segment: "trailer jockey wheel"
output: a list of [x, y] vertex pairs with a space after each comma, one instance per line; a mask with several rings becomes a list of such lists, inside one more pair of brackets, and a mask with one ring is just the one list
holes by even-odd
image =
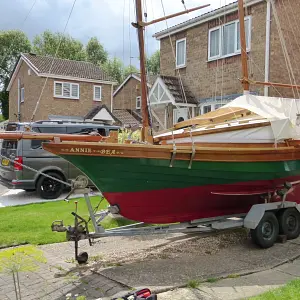
[[274, 213], [270, 212], [265, 212], [265, 213], [261, 220], [255, 229], [251, 229], [250, 234], [251, 232], [251, 237], [254, 242], [262, 248], [268, 248], [273, 246], [278, 237], [279, 231], [279, 226], [278, 221]]
[[281, 211], [280, 212], [278, 216], [279, 226], [279, 230], [280, 234], [286, 235], [287, 239], [293, 239], [297, 238], [300, 234], [300, 213], [294, 208], [288, 208]]
[[79, 265], [80, 264], [85, 264], [88, 260], [88, 253], [86, 252], [82, 252], [80, 253], [79, 253], [77, 257], [76, 258], [76, 259]]

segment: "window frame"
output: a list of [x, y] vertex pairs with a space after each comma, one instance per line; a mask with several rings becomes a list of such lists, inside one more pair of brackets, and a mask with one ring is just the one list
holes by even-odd
[[[238, 35], [238, 29], [239, 19], [232, 21], [209, 29], [208, 34], [208, 61], [230, 57], [241, 54], [241, 49], [237, 49]], [[223, 33], [224, 27], [231, 24], [235, 24], [234, 45], [234, 52], [229, 54], [224, 55], [222, 54], [223, 48]], [[215, 31], [219, 29], [219, 54], [215, 56], [210, 56], [211, 38], [211, 32]], [[251, 51], [251, 34], [252, 20], [252, 16], [250, 15], [246, 16], [244, 20], [249, 22], [248, 33], [248, 40], [247, 42], [246, 40], [246, 45], [248, 41], [248, 47], [246, 49], [247, 52]], [[246, 32], [246, 36], [247, 38], [247, 34]]]
[[[208, 113], [212, 111], [212, 104], [205, 104], [207, 105], [203, 105], [201, 109], [201, 115]], [[210, 107], [210, 111], [208, 112], [204, 112], [205, 107]]]
[[[54, 90], [53, 94], [55, 98], [69, 99], [78, 100], [80, 99], [80, 85], [77, 83], [70, 82], [64, 81], [54, 81]], [[64, 84], [70, 84], [70, 97], [64, 96], [63, 95]], [[78, 97], [76, 97], [72, 96], [72, 86], [74, 85], [78, 87]], [[56, 94], [56, 84], [62, 84], [62, 94], [60, 95]]]
[[[141, 96], [137, 96], [136, 99], [136, 109], [141, 109], [142, 104], [141, 101]], [[140, 102], [140, 106], [137, 105], [138, 101], [138, 98]]]
[[[93, 88], [93, 101], [97, 101], [101, 102], [102, 100], [102, 86], [100, 85], [94, 85]], [[97, 99], [96, 96], [96, 92], [95, 94], [96, 88], [100, 88], [100, 99]]]
[[[20, 90], [20, 103], [24, 103], [25, 101], [25, 89], [23, 86]], [[23, 94], [23, 99], [22, 100], [22, 96]], [[23, 93], [22, 92], [23, 90]]]
[[[187, 45], [186, 42], [186, 38], [181, 38], [183, 39], [176, 40], [176, 50], [175, 61], [176, 69], [178, 69], [186, 67], [186, 51], [187, 53], [186, 49]], [[184, 41], [184, 63], [179, 65], [177, 63], [178, 44]]]

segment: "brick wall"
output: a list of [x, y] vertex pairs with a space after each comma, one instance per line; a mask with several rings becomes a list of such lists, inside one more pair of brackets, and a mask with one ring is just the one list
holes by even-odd
[[[186, 67], [179, 70], [185, 85], [187, 85], [196, 98], [200, 99], [223, 95], [229, 95], [238, 93], [242, 93], [242, 86], [237, 78], [241, 78], [241, 59], [240, 55], [208, 62], [208, 33], [209, 29], [218, 25], [218, 20], [214, 20], [175, 34], [171, 36], [174, 52], [176, 48], [176, 40], [186, 37], [187, 41], [187, 54]], [[266, 29], [265, 28], [267, 7], [265, 1], [247, 9], [246, 14], [252, 15], [251, 42], [251, 50], [249, 54], [248, 64], [249, 68], [249, 77], [259, 81], [264, 81]], [[298, 75], [300, 55], [295, 55], [299, 53], [299, 43], [300, 31], [295, 30], [300, 26], [296, 23], [297, 21], [296, 16], [300, 14], [300, 6], [297, 0], [283, 1], [276, 1], [279, 15], [287, 42], [291, 56], [294, 52], [294, 63], [296, 78], [300, 78]], [[270, 76], [270, 81], [279, 82], [285, 82], [289, 83], [287, 70], [274, 18], [272, 15], [271, 39]], [[175, 60], [169, 37], [161, 39], [161, 74], [164, 75], [176, 76], [178, 73], [175, 68]], [[270, 90], [270, 96], [277, 96], [282, 95], [286, 97], [291, 96], [291, 90], [283, 89], [278, 89], [280, 94], [272, 88]], [[263, 95], [264, 87], [251, 85], [251, 90]], [[225, 17], [225, 22], [238, 19], [238, 14], [234, 13]], [[291, 19], [293, 22], [294, 29], [297, 39], [291, 37], [292, 32], [290, 24]], [[288, 14], [284, 11], [289, 7]]]
[[[286, 46], [293, 69], [293, 71], [297, 84], [300, 84], [300, 37], [299, 24], [300, 6], [298, 0], [281, 0], [275, 2], [279, 20]], [[272, 12], [271, 31], [271, 39], [270, 46], [271, 50], [270, 57], [270, 81], [274, 82], [287, 83], [287, 84], [291, 83], [284, 56], [281, 43], [279, 38], [278, 29], [274, 16]], [[299, 93], [295, 90], [283, 88], [270, 88], [270, 96], [282, 95], [285, 97], [293, 97], [300, 98]]]
[[127, 109], [136, 110], [136, 97], [137, 97], [141, 95], [140, 85], [140, 81], [132, 77], [131, 77], [116, 95], [114, 96], [113, 101], [113, 108], [116, 109]]
[[[53, 115], [76, 116], [84, 116], [94, 105], [105, 104], [110, 110], [111, 96], [111, 85], [99, 84], [94, 85], [102, 85], [102, 101], [93, 101], [93, 89], [94, 83], [83, 82], [64, 80], [56, 80], [59, 81], [64, 81], [78, 83], [80, 91], [80, 100], [58, 98], [54, 97], [54, 83], [55, 79], [49, 78], [47, 82], [40, 101], [34, 120], [48, 119], [48, 115], [53, 114]], [[29, 66], [23, 62], [13, 83], [9, 95], [9, 121], [17, 121], [18, 85], [18, 78], [20, 78], [21, 86], [25, 88], [25, 102], [20, 104], [21, 121], [30, 121], [31, 117], [44, 85], [46, 78], [37, 77], [32, 70], [29, 77], [28, 72]]]

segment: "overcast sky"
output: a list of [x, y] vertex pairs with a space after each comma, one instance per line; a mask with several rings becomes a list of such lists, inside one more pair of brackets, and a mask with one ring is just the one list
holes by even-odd
[[[65, 32], [80, 40], [85, 44], [91, 37], [96, 36], [103, 45], [111, 57], [116, 56], [122, 59], [127, 64], [129, 64], [131, 55], [131, 63], [138, 66], [138, 52], [136, 31], [129, 23], [135, 20], [134, 0], [76, 0], [75, 6]], [[36, 35], [48, 29], [55, 32], [63, 32], [66, 23], [74, 0], [0, 0], [0, 30], [19, 29], [25, 32], [31, 41], [35, 35]], [[184, 9], [183, 5], [180, 0], [141, 0], [148, 15], [148, 21], [160, 17], [164, 16], [162, 6], [163, 2], [166, 14], [178, 12]], [[168, 20], [168, 27], [184, 21], [221, 6], [234, 2], [231, 0], [185, 0], [186, 7], [189, 8], [205, 4], [212, 4], [208, 8]], [[166, 28], [166, 22], [164, 21], [147, 27], [146, 36], [146, 50], [149, 55], [159, 48], [159, 43], [151, 36], [156, 32]], [[29, 15], [28, 14], [32, 6], [33, 7]]]

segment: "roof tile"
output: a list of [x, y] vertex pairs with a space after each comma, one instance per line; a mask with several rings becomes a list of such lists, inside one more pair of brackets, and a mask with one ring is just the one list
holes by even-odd
[[49, 56], [43, 56], [30, 53], [26, 53], [21, 55], [31, 62], [36, 69], [37, 69], [39, 73], [48, 73], [52, 75], [64, 76], [71, 77], [96, 80], [103, 81], [113, 81], [100, 67], [93, 64], [89, 62], [64, 59], [56, 58]]

